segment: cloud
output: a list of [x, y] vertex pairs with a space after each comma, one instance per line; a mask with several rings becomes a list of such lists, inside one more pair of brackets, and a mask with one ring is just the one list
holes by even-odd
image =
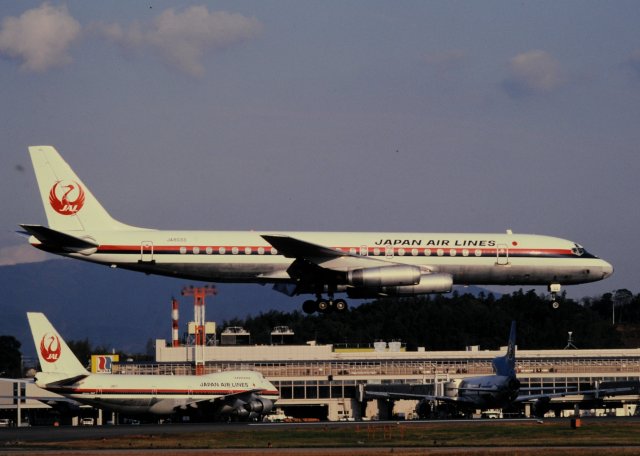
[[22, 244], [24, 245], [13, 246], [0, 248], [0, 266], [6, 266], [27, 263], [39, 262], [44, 261], [50, 258], [47, 254], [39, 250], [28, 244]]
[[35, 72], [42, 72], [54, 67], [64, 65], [72, 60], [67, 51], [74, 40], [78, 38], [82, 27], [68, 12], [67, 8], [63, 6], [57, 7], [44, 3], [40, 7], [26, 11], [20, 17], [7, 17], [3, 19], [0, 31], [0, 54], [22, 61], [21, 70]]
[[519, 54], [512, 58], [509, 63], [509, 69], [510, 75], [502, 84], [503, 89], [512, 97], [518, 97], [536, 94], [543, 94], [551, 92], [562, 86], [566, 80], [565, 73], [559, 62], [547, 52], [539, 50], [534, 50]]
[[102, 36], [119, 45], [128, 52], [150, 50], [158, 54], [169, 64], [191, 75], [199, 77], [204, 74], [203, 59], [207, 53], [222, 51], [250, 40], [262, 32], [262, 24], [255, 18], [221, 11], [211, 12], [204, 6], [192, 6], [179, 13], [172, 9], [165, 10], [150, 23], [144, 24], [136, 22], [125, 28], [117, 24], [98, 24], [96, 27]]

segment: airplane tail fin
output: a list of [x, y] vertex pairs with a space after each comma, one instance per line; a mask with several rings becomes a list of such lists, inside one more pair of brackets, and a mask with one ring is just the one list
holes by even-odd
[[29, 151], [36, 176], [49, 227], [56, 230], [65, 231], [108, 230], [130, 229], [134, 228], [115, 220], [104, 208], [61, 156], [53, 146], [30, 146]]
[[36, 350], [40, 363], [41, 371], [45, 373], [62, 374], [67, 377], [71, 377], [89, 374], [43, 313], [28, 312], [27, 315]]
[[497, 357], [493, 360], [493, 366], [496, 374], [511, 377], [515, 377], [516, 349], [516, 322], [512, 321], [506, 355]]

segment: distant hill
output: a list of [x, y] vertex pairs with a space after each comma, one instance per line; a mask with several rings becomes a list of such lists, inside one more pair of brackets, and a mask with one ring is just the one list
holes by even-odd
[[[22, 353], [26, 356], [36, 356], [26, 319], [26, 311], [43, 311], [67, 340], [83, 340], [88, 337], [90, 344], [111, 347], [130, 353], [144, 353], [148, 339], [171, 338], [171, 299], [174, 295], [180, 302], [180, 325], [182, 333], [187, 322], [193, 320], [193, 298], [179, 296], [183, 287], [201, 283], [122, 270], [69, 259], [54, 259], [44, 262], [0, 267], [0, 288], [2, 292], [0, 335], [13, 335], [22, 343]], [[299, 310], [306, 296], [289, 297], [273, 290], [270, 285], [262, 286], [254, 284], [216, 284], [218, 295], [207, 299], [206, 319], [221, 325], [223, 321], [254, 315], [271, 310], [286, 311]], [[460, 293], [478, 294], [484, 290], [476, 287], [459, 287]], [[363, 300], [348, 300], [353, 307], [359, 305]]]
[[[187, 321], [193, 320], [193, 298], [179, 296], [183, 287], [202, 283], [126, 271], [69, 259], [55, 259], [44, 262], [0, 267], [0, 288], [2, 292], [0, 335], [14, 335], [22, 344], [22, 351], [27, 357], [36, 355], [26, 319], [26, 311], [43, 311], [67, 340], [81, 340], [88, 338], [91, 344], [112, 347], [131, 353], [144, 353], [147, 340], [159, 338], [171, 339], [171, 299], [174, 295], [180, 302], [181, 332]], [[206, 315], [207, 321], [223, 321], [271, 309], [288, 311], [300, 308], [303, 297], [291, 298], [275, 291], [271, 287], [252, 284], [216, 284], [218, 295], [207, 299]]]

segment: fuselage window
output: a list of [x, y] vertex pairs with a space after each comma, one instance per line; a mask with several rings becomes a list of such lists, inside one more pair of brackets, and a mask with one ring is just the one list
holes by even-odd
[[246, 247], [245, 250], [245, 254], [247, 255], [251, 255], [252, 251], [251, 247]]
[[259, 247], [258, 249], [258, 253], [259, 255], [263, 255], [265, 251], [263, 247]]
[[272, 247], [270, 251], [272, 255], [276, 255], [277, 253], [277, 249], [276, 249]]
[[401, 248], [398, 251], [398, 255], [400, 256], [404, 256], [405, 254], [405, 249]]
[[200, 252], [200, 248], [198, 247], [193, 247], [192, 251], [194, 255], [195, 254], [199, 254]]
[[218, 250], [220, 255], [224, 255], [226, 252], [226, 251], [225, 247], [219, 247], [219, 249]]
[[236, 255], [236, 253], [237, 255], [239, 251], [238, 247], [233, 247], [232, 250], [232, 254]]
[[424, 255], [427, 256], [431, 256], [431, 249], [427, 248], [425, 249], [424, 250]]
[[213, 252], [213, 251], [212, 247], [206, 247], [206, 253], [207, 255], [211, 255]]
[[475, 252], [474, 251], [476, 257], [478, 257], [482, 256], [482, 250], [478, 249], [476, 249]]
[[465, 258], [466, 257], [469, 255], [469, 250], [467, 249], [463, 249], [462, 254]]
[[373, 249], [373, 252], [374, 256], [378, 256], [380, 253], [380, 249], [376, 247], [376, 248]]
[[357, 253], [357, 249], [355, 247], [351, 247], [353, 248], [350, 248], [349, 253], [352, 255], [356, 255]]
[[415, 248], [411, 250], [411, 254], [414, 256], [418, 256], [419, 252], [418, 249]]
[[439, 256], [443, 256], [444, 254], [444, 253], [443, 249], [437, 249], [437, 255]]
[[179, 252], [180, 250], [180, 254], [186, 254], [187, 250], [187, 248], [183, 246], [181, 248], [180, 246]]

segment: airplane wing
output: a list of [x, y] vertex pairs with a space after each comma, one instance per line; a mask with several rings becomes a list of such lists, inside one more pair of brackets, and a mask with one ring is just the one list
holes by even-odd
[[541, 399], [551, 399], [557, 397], [564, 397], [572, 395], [588, 396], [595, 399], [635, 392], [638, 389], [631, 386], [620, 386], [622, 387], [600, 388], [579, 391], [577, 390], [568, 390], [563, 392], [553, 393], [546, 393], [523, 395], [517, 397], [514, 402], [522, 402], [535, 401]]
[[472, 401], [468, 401], [463, 397], [455, 397], [431, 395], [411, 393], [402, 393], [382, 391], [367, 391], [365, 394], [366, 398], [371, 399], [398, 399], [417, 400], [438, 401], [450, 403], [455, 403], [459, 404], [472, 403]]
[[75, 252], [87, 254], [95, 253], [100, 244], [88, 239], [83, 239], [40, 225], [21, 224], [22, 228], [37, 239], [45, 246], [49, 249], [61, 250], [69, 252]]
[[330, 269], [336, 271], [344, 272], [354, 268], [362, 268], [394, 264], [398, 264], [383, 260], [364, 256], [351, 254], [337, 249], [316, 244], [301, 240], [285, 235], [261, 235], [264, 239], [286, 257], [308, 262], [325, 269]]
[[273, 408], [273, 401], [259, 394], [264, 391], [260, 389], [254, 389], [221, 396], [214, 399], [200, 400], [193, 401], [176, 408], [175, 412], [186, 407], [202, 408], [203, 412], [221, 416], [235, 416], [242, 419], [256, 417], [262, 414], [270, 412]]

